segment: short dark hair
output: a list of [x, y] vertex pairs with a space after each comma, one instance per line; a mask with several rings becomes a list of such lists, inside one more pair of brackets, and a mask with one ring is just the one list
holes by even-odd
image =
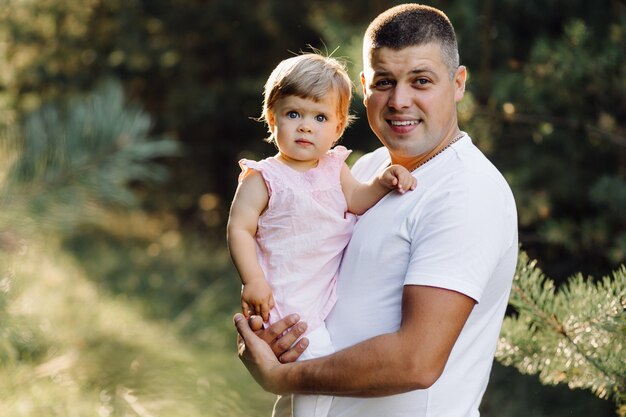
[[447, 16], [440, 10], [429, 6], [417, 4], [404, 4], [390, 8], [376, 17], [370, 24], [365, 33], [363, 45], [364, 60], [369, 60], [373, 50], [385, 47], [397, 50], [412, 46], [418, 46], [434, 42], [440, 44], [443, 60], [452, 78], [459, 65], [459, 57], [457, 40], [453, 26]]

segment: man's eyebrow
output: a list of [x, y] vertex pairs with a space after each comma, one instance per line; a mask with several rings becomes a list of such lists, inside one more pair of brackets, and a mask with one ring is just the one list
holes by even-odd
[[388, 76], [392, 73], [390, 71], [384, 70], [374, 70], [374, 76]]
[[435, 71], [432, 70], [428, 68], [421, 68], [417, 67], [419, 68], [415, 68], [410, 71], [411, 74], [419, 75], [424, 74], [428, 74], [432, 76], [436, 75]]
[[[418, 67], [413, 69], [408, 72], [410, 73], [408, 74], [417, 75], [427, 74], [431, 76], [435, 76], [436, 72], [426, 67], [427, 68], [422, 68]], [[391, 71], [385, 70], [375, 70], [373, 75], [376, 77], [383, 77], [392, 75]]]

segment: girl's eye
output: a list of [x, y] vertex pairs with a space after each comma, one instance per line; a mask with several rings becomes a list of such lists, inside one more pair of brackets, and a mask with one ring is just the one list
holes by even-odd
[[295, 119], [299, 117], [299, 116], [298, 112], [294, 111], [290, 111], [286, 113], [288, 118]]
[[316, 117], [315, 115], [315, 120], [319, 122], [323, 122], [327, 120], [327, 117], [324, 115], [317, 115]]

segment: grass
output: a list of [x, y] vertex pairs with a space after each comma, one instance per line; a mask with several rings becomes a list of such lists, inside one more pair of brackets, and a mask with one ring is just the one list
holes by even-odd
[[[237, 308], [239, 284], [220, 238], [211, 239], [193, 232], [182, 233], [174, 223], [129, 213], [117, 215], [97, 227], [86, 228], [61, 238], [40, 238], [29, 242], [28, 251], [13, 256], [6, 280], [0, 279], [0, 318], [3, 323], [0, 340], [0, 415], [15, 417], [254, 417], [269, 416], [274, 397], [259, 388], [236, 358], [234, 330], [230, 319]], [[571, 391], [564, 387], [543, 387], [537, 380], [496, 364], [482, 408], [482, 417], [606, 417], [614, 415], [612, 403], [598, 399], [586, 391]]]
[[[221, 275], [227, 268], [227, 257], [215, 251], [192, 257], [185, 255], [190, 247], [200, 243], [194, 239], [170, 248], [158, 258], [149, 256], [145, 259], [138, 255], [150, 243], [144, 238], [115, 236], [107, 231], [86, 230], [64, 241], [48, 239], [44, 242], [31, 242], [28, 253], [18, 256], [13, 263], [12, 284], [6, 306], [10, 322], [27, 322], [37, 337], [39, 357], [6, 359], [0, 371], [0, 414], [14, 417], [123, 416], [212, 417], [269, 415], [274, 395], [263, 393], [236, 358], [235, 335], [230, 321], [234, 310], [225, 306], [236, 306], [237, 283], [232, 275], [215, 283], [211, 282], [214, 277], [202, 275], [212, 270]], [[192, 300], [188, 298], [192, 285], [204, 286]], [[167, 279], [157, 280], [151, 277], [157, 270], [167, 275]], [[178, 265], [188, 271], [180, 284]], [[129, 262], [129, 254], [137, 258]]]

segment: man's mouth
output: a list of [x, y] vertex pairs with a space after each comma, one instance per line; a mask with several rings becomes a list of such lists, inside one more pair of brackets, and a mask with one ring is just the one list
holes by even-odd
[[392, 126], [410, 126], [419, 124], [421, 122], [418, 120], [410, 120], [406, 121], [394, 120], [389, 120], [388, 123]]

